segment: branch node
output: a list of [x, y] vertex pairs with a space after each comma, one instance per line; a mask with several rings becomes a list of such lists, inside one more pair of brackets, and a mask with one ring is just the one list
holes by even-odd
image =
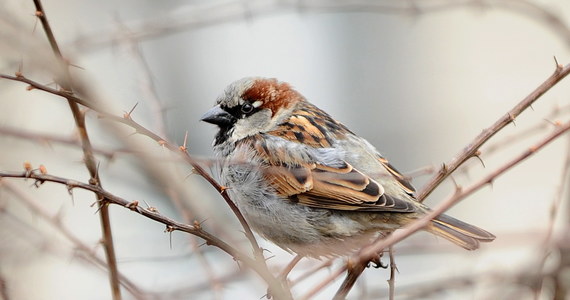
[[170, 225], [167, 225], [165, 231], [165, 233], [170, 233], [176, 230], [174, 226]]
[[194, 220], [193, 225], [195, 229], [199, 230], [203, 229], [201, 227], [201, 222], [200, 222], [196, 220]]
[[30, 177], [33, 171], [33, 168], [30, 162], [26, 161], [23, 164], [26, 176], [26, 177]]
[[38, 10], [38, 11], [35, 12], [35, 16], [39, 18], [40, 18], [44, 17], [44, 13], [43, 12]]
[[219, 188], [219, 193], [222, 194], [226, 193], [228, 192], [226, 191], [232, 187], [224, 186], [220, 185]]
[[48, 172], [47, 173], [47, 169], [42, 163], [39, 167], [39, 170], [42, 175], [46, 175]]
[[138, 209], [139, 201], [135, 200], [125, 205], [125, 207], [133, 211], [138, 211]]

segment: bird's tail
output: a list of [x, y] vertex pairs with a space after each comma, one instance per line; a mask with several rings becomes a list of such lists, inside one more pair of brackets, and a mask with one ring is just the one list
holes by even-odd
[[490, 242], [496, 239], [494, 235], [484, 230], [449, 216], [443, 214], [432, 220], [432, 224], [428, 226], [427, 231], [444, 238], [468, 250], [474, 250], [479, 248], [479, 242]]

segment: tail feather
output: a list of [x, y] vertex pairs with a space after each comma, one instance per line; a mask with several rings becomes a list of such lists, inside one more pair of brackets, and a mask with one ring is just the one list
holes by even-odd
[[446, 215], [441, 215], [433, 220], [431, 226], [429, 226], [427, 230], [432, 233], [442, 237], [468, 250], [474, 250], [479, 248], [479, 242], [490, 242], [496, 239], [494, 235], [482, 229], [459, 220]]

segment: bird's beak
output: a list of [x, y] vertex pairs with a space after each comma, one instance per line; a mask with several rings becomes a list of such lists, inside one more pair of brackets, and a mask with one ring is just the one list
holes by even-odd
[[236, 122], [236, 118], [226, 111], [222, 109], [219, 105], [216, 105], [208, 111], [201, 117], [201, 121], [202, 121], [216, 125], [223, 126], [227, 126], [232, 124]]

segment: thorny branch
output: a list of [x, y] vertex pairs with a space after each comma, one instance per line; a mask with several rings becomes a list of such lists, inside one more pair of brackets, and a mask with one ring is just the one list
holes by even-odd
[[[129, 113], [125, 114], [122, 118], [111, 114], [100, 108], [92, 102], [78, 97], [63, 91], [51, 88], [27, 78], [20, 73], [15, 76], [0, 74], [0, 78], [27, 83], [32, 87], [67, 99], [72, 102], [87, 106], [100, 114], [100, 117], [124, 124], [134, 129], [136, 133], [146, 136], [154, 140], [162, 146], [172, 151], [181, 155], [184, 160], [194, 168], [194, 173], [198, 174], [208, 181], [221, 195], [238, 219], [243, 227], [245, 231], [246, 236], [252, 245], [256, 260], [262, 264], [267, 271], [267, 267], [263, 257], [262, 250], [259, 246], [247, 222], [233, 201], [229, 197], [227, 193], [227, 187], [223, 187], [213, 179], [200, 163], [187, 152], [185, 145], [181, 146], [177, 146], [167, 141], [163, 138], [134, 121]], [[278, 288], [274, 293], [284, 289]]]
[[[66, 238], [72, 243], [77, 250], [89, 257], [89, 261], [96, 265], [104, 270], [108, 270], [108, 265], [105, 260], [101, 259], [93, 249], [84, 243], [67, 228], [63, 224], [57, 217], [52, 217], [42, 208], [38, 205], [27, 195], [10, 182], [0, 180], [0, 185], [19, 198], [24, 205], [35, 215], [40, 217], [45, 220], [55, 228]], [[119, 272], [119, 283], [137, 299], [144, 299], [143, 295], [149, 292], [144, 291], [133, 282], [131, 281]]]
[[4, 178], [19, 178], [26, 179], [28, 178], [36, 180], [34, 184], [38, 187], [46, 182], [53, 182], [65, 185], [70, 193], [73, 189], [78, 188], [89, 191], [99, 195], [109, 204], [115, 204], [126, 208], [134, 212], [165, 225], [168, 232], [179, 231], [188, 233], [199, 237], [205, 240], [208, 245], [215, 246], [246, 265], [251, 268], [268, 283], [272, 291], [276, 292], [276, 296], [285, 299], [291, 299], [290, 293], [287, 297], [287, 291], [275, 277], [270, 273], [265, 264], [259, 262], [242, 253], [238, 250], [215, 236], [202, 229], [199, 223], [191, 225], [179, 222], [169, 218], [158, 212], [156, 208], [151, 207], [147, 208], [142, 208], [137, 201], [129, 201], [104, 190], [101, 186], [77, 181], [40, 172], [26, 170], [23, 172], [8, 172], [0, 171], [0, 181]]
[[[113, 241], [109, 212], [107, 204], [101, 196], [96, 193], [97, 202], [99, 206], [99, 212], [101, 227], [103, 235], [102, 243], [105, 250], [106, 257], [109, 268], [109, 279], [114, 300], [122, 300], [119, 279], [119, 275]], [[36, 10], [35, 14], [41, 22], [43, 28], [57, 62], [60, 74], [55, 79], [56, 83], [60, 85], [63, 91], [72, 95], [74, 92], [74, 87], [67, 63], [63, 56], [47, 18], [46, 13], [40, 0], [33, 0]], [[101, 182], [97, 168], [97, 163], [93, 155], [93, 151], [89, 137], [85, 121], [85, 115], [80, 111], [79, 104], [68, 98], [68, 104], [73, 115], [80, 138], [84, 155], [84, 162], [90, 175], [90, 182], [101, 187]]]
[[426, 199], [427, 196], [445, 179], [467, 160], [480, 155], [480, 147], [488, 141], [492, 137], [503, 128], [514, 121], [521, 113], [529, 107], [541, 96], [570, 73], [570, 65], [563, 66], [557, 63], [554, 73], [532, 92], [492, 125], [483, 131], [466, 147], [454, 158], [450, 161], [442, 165], [439, 171], [418, 193], [417, 198], [420, 202]]
[[88, 107], [99, 113], [100, 117], [124, 124], [134, 129], [136, 133], [146, 136], [154, 140], [162, 146], [176, 153], [181, 153], [184, 160], [194, 168], [194, 172], [198, 174], [208, 181], [222, 196], [227, 204], [238, 219], [246, 232], [246, 236], [249, 240], [253, 247], [253, 250], [257, 257], [262, 257], [261, 249], [258, 244], [250, 228], [242, 214], [226, 192], [227, 188], [222, 186], [216, 182], [200, 164], [197, 160], [190, 156], [185, 147], [176, 146], [138, 123], [132, 119], [130, 114], [126, 114], [122, 118], [107, 112], [95, 105], [91, 102], [65, 92], [54, 89], [42, 84], [29, 79], [21, 74], [14, 76], [4, 74], [0, 74], [0, 78], [27, 83], [32, 87], [55, 95], [60, 96], [69, 100]]

